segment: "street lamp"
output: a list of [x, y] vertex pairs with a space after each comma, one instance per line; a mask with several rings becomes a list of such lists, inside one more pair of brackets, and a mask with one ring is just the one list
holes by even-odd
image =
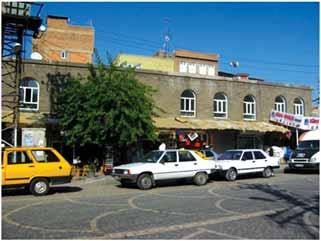
[[22, 47], [20, 43], [15, 43], [12, 49], [15, 54], [18, 55], [21, 51]]

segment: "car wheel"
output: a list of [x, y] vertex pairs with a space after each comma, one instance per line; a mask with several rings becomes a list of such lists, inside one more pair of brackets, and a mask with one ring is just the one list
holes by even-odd
[[194, 176], [193, 180], [195, 184], [199, 186], [204, 185], [207, 183], [208, 179], [208, 175], [205, 173], [198, 173]]
[[139, 176], [137, 180], [137, 186], [142, 190], [146, 190], [151, 189], [153, 185], [153, 181], [151, 176], [148, 174], [143, 174]]
[[230, 168], [226, 173], [225, 176], [226, 180], [231, 181], [235, 181], [237, 177], [237, 173], [235, 169], [234, 168]]
[[272, 176], [273, 175], [273, 171], [270, 167], [266, 167], [263, 171], [262, 175], [264, 176], [262, 177], [268, 178]]
[[37, 178], [33, 180], [30, 185], [30, 191], [33, 195], [38, 196], [46, 195], [49, 191], [49, 183], [47, 179], [43, 178]]

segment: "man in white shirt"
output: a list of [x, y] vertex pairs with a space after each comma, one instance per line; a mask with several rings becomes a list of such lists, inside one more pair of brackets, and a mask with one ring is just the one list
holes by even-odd
[[159, 150], [163, 151], [166, 150], [166, 144], [163, 142], [162, 142], [159, 147]]

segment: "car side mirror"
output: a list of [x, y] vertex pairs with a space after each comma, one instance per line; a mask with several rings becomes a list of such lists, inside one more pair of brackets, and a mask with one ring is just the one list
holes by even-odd
[[165, 161], [164, 160], [160, 160], [159, 164], [160, 163], [164, 165], [165, 163]]

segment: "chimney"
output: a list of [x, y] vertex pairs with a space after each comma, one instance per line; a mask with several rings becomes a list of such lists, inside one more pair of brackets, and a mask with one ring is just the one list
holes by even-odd
[[247, 73], [238, 73], [236, 74], [235, 74], [234, 78], [238, 80], [248, 80], [249, 74]]
[[165, 51], [161, 50], [157, 51], [154, 55], [156, 57], [158, 57], [165, 58], [170, 56], [167, 56]]

